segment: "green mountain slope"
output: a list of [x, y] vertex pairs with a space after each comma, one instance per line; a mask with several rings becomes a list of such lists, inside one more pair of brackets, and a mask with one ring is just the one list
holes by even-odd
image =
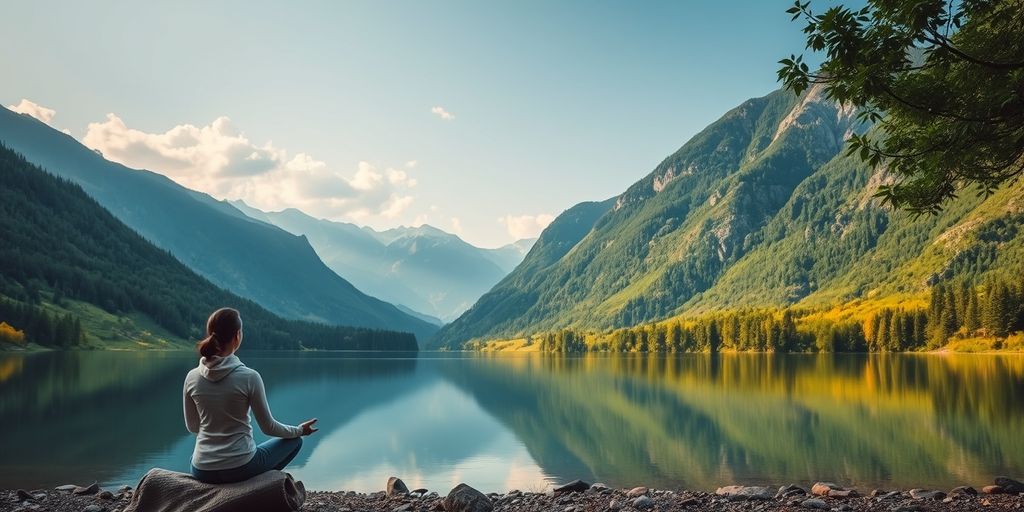
[[[460, 318], [444, 328], [435, 339], [437, 346], [455, 348], [470, 340], [515, 337], [569, 327], [593, 330], [634, 325], [677, 315], [760, 306], [806, 305], [825, 306], [855, 299], [922, 294], [930, 284], [960, 276], [976, 277], [1020, 267], [1024, 260], [1022, 183], [1010, 186], [985, 199], [966, 193], [938, 216], [917, 218], [883, 209], [871, 194], [891, 178], [884, 172], [872, 172], [842, 151], [845, 136], [860, 128], [849, 111], [822, 97], [819, 89], [812, 89], [799, 98], [783, 90], [745, 102], [690, 140], [649, 174], [612, 201], [614, 206], [593, 220], [585, 234], [561, 238], [551, 227], [540, 240], [559, 243], [564, 250], [548, 256], [533, 250], [523, 263]], [[559, 217], [553, 227], [567, 220]]]
[[[728, 264], [743, 254], [748, 237], [762, 228], [783, 205], [801, 181], [839, 152], [844, 135], [855, 126], [850, 113], [823, 99], [816, 89], [799, 98], [781, 91], [743, 103], [701, 132], [621, 195], [580, 240], [558, 240], [566, 249], [556, 260], [530, 261], [542, 257], [535, 249], [519, 267], [466, 314], [439, 334], [438, 344], [451, 347], [478, 336], [502, 336], [566, 326], [599, 328], [634, 324], [670, 314], [686, 299], [710, 287]], [[494, 302], [517, 302], [518, 312], [491, 318], [472, 312], [494, 310]], [[543, 275], [535, 274], [543, 266]]]
[[[45, 297], [56, 306], [69, 300], [92, 305], [96, 315], [112, 314], [122, 319], [144, 317], [180, 340], [200, 340], [208, 314], [218, 307], [233, 306], [241, 310], [245, 323], [245, 345], [250, 348], [277, 348], [386, 349], [416, 350], [416, 341], [412, 334], [284, 320], [252, 302], [219, 288], [187, 268], [167, 252], [158, 249], [115, 218], [75, 184], [50, 175], [7, 148], [0, 146], [0, 232], [5, 240], [0, 246], [0, 320], [24, 332], [31, 341], [47, 340], [58, 346], [75, 345], [87, 340], [63, 338], [44, 331], [48, 326], [33, 320], [33, 313], [48, 306], [41, 300]], [[77, 313], [88, 315], [90, 310], [77, 308]], [[77, 319], [88, 326], [90, 318]]]
[[315, 218], [295, 209], [288, 209], [278, 212], [265, 212], [251, 207], [240, 201], [230, 203], [250, 217], [272, 224], [293, 234], [305, 236], [327, 266], [365, 292], [397, 305], [443, 320], [452, 320], [463, 312], [521, 261], [529, 246], [524, 240], [492, 251], [475, 247], [455, 235], [427, 225], [416, 227], [401, 227], [379, 232], [367, 227]]
[[106, 160], [73, 139], [28, 116], [0, 108], [0, 141], [46, 171], [74, 181], [116, 217], [157, 246], [168, 251], [190, 268], [217, 285], [249, 299], [282, 316], [322, 322], [413, 332], [422, 341], [436, 332], [436, 326], [405, 314], [390, 304], [364, 294], [326, 267], [305, 239], [245, 216], [229, 205], [178, 185], [164, 176], [144, 170], [134, 170]]

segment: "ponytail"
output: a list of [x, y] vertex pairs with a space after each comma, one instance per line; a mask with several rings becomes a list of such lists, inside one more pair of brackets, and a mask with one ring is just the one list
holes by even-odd
[[242, 328], [242, 324], [239, 312], [231, 308], [222, 308], [213, 312], [207, 321], [206, 332], [207, 336], [197, 344], [198, 351], [202, 357], [209, 358], [221, 353], [227, 344], [232, 342]]
[[215, 335], [211, 334], [198, 343], [198, 348], [199, 354], [203, 357], [209, 358], [220, 353], [221, 349], [220, 343]]

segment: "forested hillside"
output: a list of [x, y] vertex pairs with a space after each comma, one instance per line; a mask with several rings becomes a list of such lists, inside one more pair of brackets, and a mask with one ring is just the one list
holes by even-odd
[[331, 349], [380, 349], [417, 350], [413, 334], [282, 319], [252, 302], [219, 288], [187, 268], [167, 252], [157, 248], [115, 218], [74, 184], [46, 173], [6, 147], [0, 146], [0, 228], [5, 240], [0, 246], [0, 325], [0, 337], [9, 342], [34, 342], [56, 348], [89, 345], [89, 331], [82, 329], [83, 319], [70, 314], [55, 315], [52, 311], [68, 302], [84, 302], [103, 312], [125, 318], [142, 315], [181, 340], [201, 339], [207, 315], [218, 307], [231, 306], [240, 309], [245, 323], [245, 345], [249, 348], [284, 349], [310, 348]]
[[190, 190], [155, 172], [131, 169], [107, 160], [72, 138], [31, 117], [0, 108], [0, 141], [46, 171], [71, 180], [122, 222], [214, 284], [253, 301], [280, 316], [325, 323], [414, 332], [421, 342], [436, 332], [437, 327], [400, 311], [395, 306], [363, 293], [324, 265], [306, 239], [245, 216], [236, 209], [205, 194]]
[[[682, 325], [723, 312], [770, 309], [775, 322], [782, 322], [782, 308], [797, 306], [799, 316], [862, 301], [878, 302], [857, 312], [859, 322], [885, 308], [917, 308], [927, 299], [931, 285], [965, 281], [981, 286], [989, 278], [1006, 279], [1024, 266], [1024, 236], [1019, 232], [1024, 220], [1023, 183], [1009, 185], [984, 198], [968, 192], [934, 216], [915, 216], [883, 207], [873, 193], [893, 179], [883, 171], [873, 172], [858, 159], [842, 152], [844, 139], [865, 129], [854, 120], [853, 112], [821, 96], [821, 88], [813, 88], [799, 97], [783, 90], [744, 103], [704, 130], [584, 224], [580, 233], [559, 237], [558, 227], [576, 215], [570, 209], [541, 235], [541, 242], [560, 245], [558, 254], [545, 256], [535, 249], [514, 272], [436, 337], [439, 347], [456, 348], [468, 341], [521, 338], [561, 332], [600, 333], [677, 318]], [[792, 346], [816, 346], [817, 335]]]

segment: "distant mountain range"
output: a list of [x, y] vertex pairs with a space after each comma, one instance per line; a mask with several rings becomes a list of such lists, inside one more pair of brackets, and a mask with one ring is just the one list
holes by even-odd
[[462, 316], [442, 329], [434, 339], [434, 347], [457, 348], [467, 341], [523, 336], [567, 327], [596, 330], [633, 325], [679, 315], [727, 309], [794, 305], [820, 307], [854, 301], [921, 296], [934, 282], [959, 278], [981, 278], [991, 273], [1018, 275], [1024, 264], [1024, 179], [985, 198], [969, 192], [949, 204], [940, 215], [920, 217], [885, 209], [872, 194], [892, 179], [884, 170], [874, 171], [843, 151], [845, 137], [868, 128], [857, 123], [853, 112], [825, 98], [818, 86], [798, 97], [784, 90], [744, 102], [707, 127], [622, 194], [605, 201], [579, 204], [560, 215], [543, 233], [524, 261]]
[[[336, 349], [416, 350], [417, 344], [413, 334], [282, 319], [254, 303], [215, 286], [120, 222], [74, 184], [47, 173], [0, 144], [0, 229], [4, 243], [0, 245], [0, 320], [23, 332], [25, 340], [54, 347], [134, 347], [189, 348], [205, 335], [205, 321], [210, 312], [225, 305], [241, 311], [246, 329], [244, 347], [258, 349], [286, 349], [313, 348]], [[84, 334], [53, 328], [54, 313], [85, 326]]]
[[27, 115], [21, 115], [0, 107], [0, 142], [49, 172], [73, 181], [118, 219], [216, 285], [249, 299], [284, 317], [329, 323], [410, 332], [422, 343], [436, 332], [437, 326], [400, 310], [393, 305], [363, 293], [324, 264], [305, 238], [248, 217], [230, 205], [184, 187], [157, 173], [133, 169], [108, 161], [72, 138]]
[[237, 200], [229, 203], [249, 217], [271, 224], [291, 233], [305, 236], [326, 265], [364, 292], [397, 305], [409, 313], [440, 325], [457, 317], [520, 263], [532, 246], [535, 239], [522, 240], [496, 249], [477, 248], [455, 235], [428, 225], [395, 228], [379, 232], [367, 227], [315, 218], [295, 209], [288, 209], [278, 212], [264, 212]]

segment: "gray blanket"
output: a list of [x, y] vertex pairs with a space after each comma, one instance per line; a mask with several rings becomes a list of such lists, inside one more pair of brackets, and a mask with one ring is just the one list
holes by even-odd
[[239, 483], [213, 485], [200, 482], [190, 475], [154, 468], [142, 478], [124, 512], [289, 512], [298, 511], [305, 499], [305, 490], [303, 484], [292, 479], [289, 474], [279, 471], [270, 471], [248, 480]]

